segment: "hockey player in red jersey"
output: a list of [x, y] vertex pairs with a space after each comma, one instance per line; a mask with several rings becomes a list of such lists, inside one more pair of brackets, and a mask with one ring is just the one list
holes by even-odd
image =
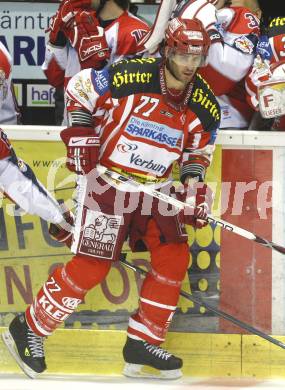
[[52, 24], [46, 51], [45, 61], [42, 67], [50, 84], [55, 87], [66, 86], [71, 77], [83, 69], [92, 67], [96, 69], [102, 69], [107, 63], [112, 63], [125, 57], [134, 56], [138, 50], [138, 43], [149, 29], [147, 24], [129, 12], [129, 0], [100, 0], [91, 2], [90, 0], [64, 0], [61, 4]]
[[[264, 26], [264, 32], [259, 41], [257, 51], [257, 55], [252, 68], [246, 79], [247, 99], [249, 103], [257, 112], [252, 123], [252, 129], [265, 130], [285, 131], [285, 121], [284, 94], [285, 78], [285, 18], [277, 16], [275, 17], [265, 17], [269, 26]], [[264, 88], [268, 85], [269, 89], [273, 86], [272, 82], [276, 84], [276, 89], [271, 89], [270, 94], [270, 101], [266, 102], [265, 106], [262, 104], [263, 100], [262, 96], [266, 93]], [[267, 117], [266, 110], [269, 115]], [[268, 111], [271, 110], [272, 114]]]
[[13, 87], [12, 78], [12, 60], [10, 54], [4, 45], [0, 41], [0, 124], [20, 124], [20, 115], [14, 91]]
[[247, 129], [251, 120], [253, 113], [252, 109], [246, 100], [246, 94], [244, 82], [246, 76], [253, 63], [259, 35], [259, 18], [260, 14], [257, 0], [235, 0], [231, 1], [231, 6], [224, 7], [225, 1], [220, 0], [216, 6], [219, 8], [217, 12], [217, 21], [216, 25], [209, 29], [212, 44], [209, 51], [208, 62], [208, 66], [201, 70], [201, 74], [210, 84], [219, 102], [221, 109], [221, 129], [231, 128], [238, 129]]
[[[151, 269], [144, 281], [140, 293], [138, 310], [130, 317], [123, 357], [126, 363], [124, 374], [132, 377], [141, 376], [141, 367], [148, 366], [157, 369], [158, 377], [175, 378], [181, 376], [182, 360], [161, 348], [160, 344], [164, 341], [177, 305], [181, 284], [187, 271], [189, 260], [188, 238], [184, 224], [190, 224], [199, 229], [207, 225], [206, 219], [212, 203], [211, 191], [204, 182], [205, 172], [211, 162], [220, 115], [219, 106], [209, 86], [196, 71], [203, 65], [211, 41], [199, 20], [184, 20], [175, 17], [169, 24], [166, 33], [164, 53], [162, 59], [148, 58], [123, 60], [101, 71], [90, 69], [83, 70], [72, 78], [67, 87], [67, 107], [71, 126], [61, 132], [61, 137], [67, 148], [67, 168], [79, 174], [78, 209], [76, 217], [72, 250], [75, 254], [66, 265], [58, 268], [52, 273], [24, 314], [16, 317], [2, 338], [26, 374], [33, 377], [46, 369], [43, 346], [44, 337], [48, 336], [72, 313], [84, 298], [87, 292], [104, 280], [109, 271], [113, 261], [118, 261], [124, 240], [128, 238], [132, 251], [147, 249], [150, 253]], [[128, 183], [119, 184], [101, 170], [109, 169], [186, 201], [191, 207], [182, 213], [166, 204], [139, 191]], [[175, 160], [180, 164], [180, 178], [183, 190], [178, 193], [172, 183], [171, 172]], [[103, 116], [103, 120], [97, 128], [93, 128], [93, 117]]]
[[[234, 0], [230, 1], [222, 0], [180, 0], [174, 8], [171, 17], [181, 17], [182, 19], [197, 18], [201, 21], [208, 32], [212, 42], [209, 52], [207, 60], [208, 65], [200, 70], [201, 75], [209, 82], [219, 102], [221, 109], [221, 129], [230, 128], [237, 128], [235, 129], [247, 128], [253, 115], [253, 110], [247, 102], [244, 84], [244, 80], [253, 63], [256, 45], [258, 40], [259, 32], [259, 21], [258, 17], [260, 14], [259, 5], [257, 0]], [[147, 50], [154, 52], [159, 42], [159, 26], [155, 24], [152, 28], [152, 33], [144, 44]], [[168, 2], [170, 10], [174, 7]], [[158, 37], [158, 41], [154, 38]]]

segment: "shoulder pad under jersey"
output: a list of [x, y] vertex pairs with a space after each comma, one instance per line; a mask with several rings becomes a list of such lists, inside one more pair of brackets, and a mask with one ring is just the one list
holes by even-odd
[[193, 88], [193, 91], [189, 103], [189, 107], [197, 116], [202, 124], [205, 131], [213, 131], [217, 130], [220, 124], [220, 120], [221, 116], [219, 104], [214, 94], [209, 85], [202, 77], [199, 73], [197, 73]]
[[110, 79], [110, 88], [112, 97], [116, 98], [120, 98], [134, 94], [141, 93], [160, 93], [159, 72], [159, 64], [162, 59], [152, 58], [137, 58], [135, 59], [123, 60], [113, 64], [109, 69]]

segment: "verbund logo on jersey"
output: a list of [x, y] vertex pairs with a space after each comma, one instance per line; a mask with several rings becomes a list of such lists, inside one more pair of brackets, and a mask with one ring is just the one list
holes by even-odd
[[138, 154], [132, 153], [130, 157], [130, 164], [147, 170], [151, 172], [163, 174], [167, 171], [167, 167], [159, 163], [152, 159], [146, 159], [142, 158], [142, 156]]
[[149, 173], [154, 174], [158, 177], [163, 176], [174, 161], [180, 157], [180, 153], [176, 150], [170, 151], [159, 146], [154, 145], [141, 142], [137, 140], [132, 141], [122, 135], [110, 156], [109, 160], [123, 167], [127, 170], [130, 168], [135, 169], [144, 173]]
[[182, 143], [183, 137], [183, 132], [169, 127], [164, 125], [132, 116], [129, 121], [126, 127], [125, 131], [129, 134], [136, 137], [153, 141], [158, 144], [163, 145], [181, 150]]

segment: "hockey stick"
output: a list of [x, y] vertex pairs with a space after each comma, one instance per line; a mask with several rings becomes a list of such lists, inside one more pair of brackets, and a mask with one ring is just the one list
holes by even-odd
[[48, 189], [48, 191], [58, 192], [66, 190], [75, 189], [76, 187], [76, 185], [68, 187], [61, 187], [57, 189]]
[[[249, 325], [227, 313], [213, 307], [200, 298], [198, 298], [182, 290], [181, 289], [180, 295], [194, 303], [204, 307], [218, 316], [236, 325], [254, 335], [256, 335], [284, 349], [285, 349], [285, 344], [280, 341]], [[126, 256], [122, 253], [120, 260], [121, 263], [128, 268], [140, 274], [145, 276], [148, 272], [139, 267], [132, 264], [126, 260]]]
[[163, 40], [165, 35], [165, 31], [172, 12], [176, 5], [176, 0], [162, 0], [157, 11], [156, 17], [154, 22], [149, 32], [141, 40], [138, 45], [139, 47], [144, 46], [144, 51], [148, 50], [151, 55], [157, 50], [158, 46]]
[[[119, 182], [129, 184], [138, 189], [136, 190], [143, 192], [161, 200], [174, 206], [181, 210], [189, 206], [185, 203], [174, 198], [168, 195], [154, 189], [151, 185], [147, 186], [140, 183], [136, 181], [129, 177], [124, 176], [118, 173], [108, 169], [102, 166], [97, 166], [97, 169], [100, 174], [104, 174], [109, 177]], [[285, 247], [281, 246], [244, 229], [223, 220], [211, 215], [208, 215], [207, 222], [217, 225], [224, 229], [234, 233], [272, 249], [280, 253], [285, 254]]]

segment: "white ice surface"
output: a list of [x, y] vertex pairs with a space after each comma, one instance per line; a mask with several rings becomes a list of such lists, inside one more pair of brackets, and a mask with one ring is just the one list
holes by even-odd
[[273, 390], [285, 388], [285, 381], [271, 380], [237, 379], [189, 378], [183, 378], [178, 380], [170, 381], [142, 379], [134, 379], [122, 377], [75, 376], [50, 376], [42, 375], [39, 379], [33, 380], [19, 374], [20, 375], [0, 375], [0, 390], [92, 390], [114, 390], [155, 390], [216, 390], [223, 390], [230, 389], [237, 390], [241, 389], [254, 390]]

